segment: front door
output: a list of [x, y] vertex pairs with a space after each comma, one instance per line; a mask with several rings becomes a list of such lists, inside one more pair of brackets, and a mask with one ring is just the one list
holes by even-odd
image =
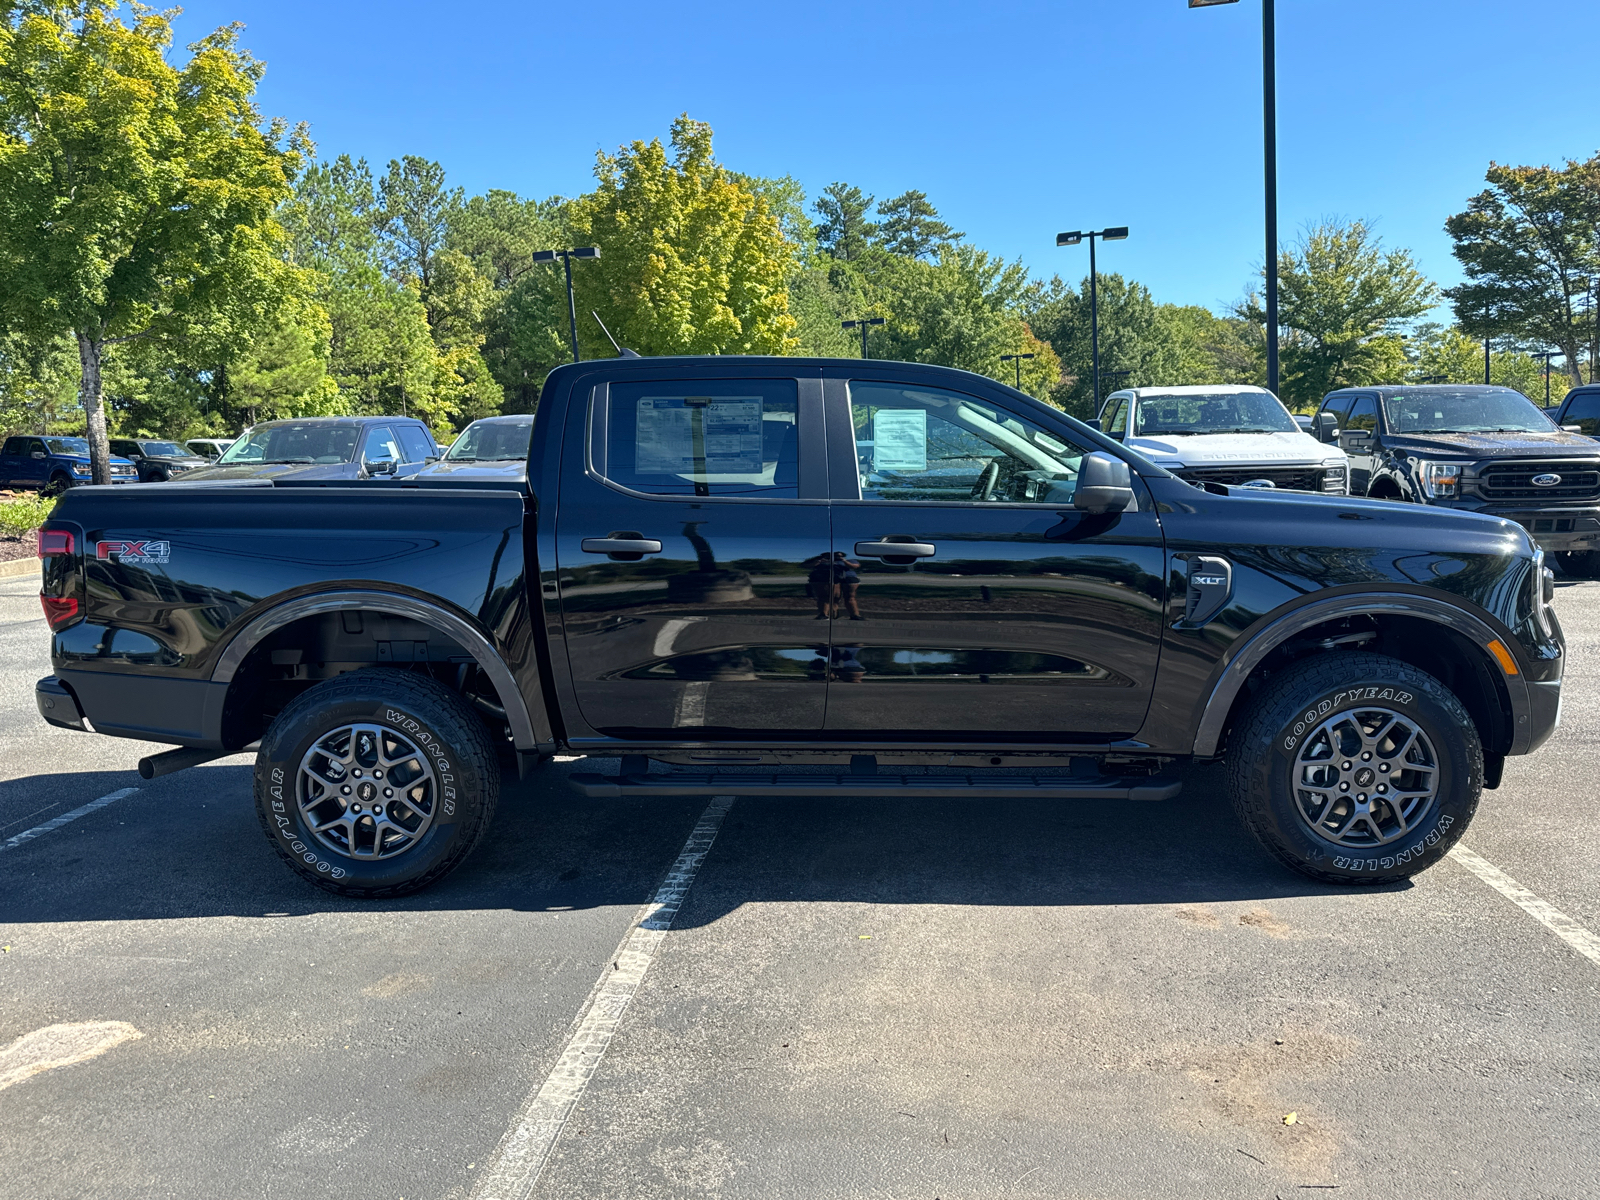
[[836, 424], [854, 430], [855, 480], [834, 476], [834, 546], [844, 556], [834, 628], [826, 728], [847, 735], [1099, 742], [1134, 735], [1144, 721], [1156, 674], [1164, 600], [1162, 532], [1151, 501], [1135, 476], [1138, 509], [1099, 517], [1071, 507], [1078, 465], [1087, 449], [1045, 415], [1022, 412], [1002, 395], [958, 392], [918, 383], [911, 370], [866, 368], [828, 380], [830, 449], [836, 458], [843, 448]]
[[1342, 425], [1340, 442], [1349, 459], [1352, 495], [1366, 496], [1370, 484], [1378, 425], [1377, 399], [1370, 395], [1358, 395]]
[[579, 712], [590, 729], [609, 737], [717, 740], [753, 734], [813, 734], [822, 728], [827, 682], [832, 581], [819, 378], [718, 376], [702, 367], [690, 376], [664, 367], [657, 379], [626, 378], [597, 386], [588, 405], [573, 403], [565, 441], [556, 538], [564, 641]]

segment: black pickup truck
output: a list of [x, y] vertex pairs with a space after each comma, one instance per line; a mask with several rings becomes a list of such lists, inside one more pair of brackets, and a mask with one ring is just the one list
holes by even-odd
[[419, 889], [454, 868], [486, 831], [504, 767], [532, 768], [556, 753], [620, 760], [616, 773], [571, 776], [587, 795], [900, 796], [1160, 801], [1178, 793], [1177, 765], [1223, 759], [1241, 820], [1280, 861], [1319, 880], [1365, 885], [1406, 877], [1437, 861], [1460, 835], [1508, 756], [1535, 751], [1557, 725], [1565, 649], [1541, 552], [1512, 521], [1413, 505], [1186, 483], [1076, 420], [989, 379], [951, 369], [863, 360], [632, 357], [562, 366], [549, 376], [533, 430], [526, 480], [253, 481], [72, 489], [39, 536], [55, 674], [38, 685], [40, 712], [52, 724], [179, 746], [140, 764], [147, 776], [255, 747], [255, 800], [269, 840], [306, 879], [343, 894], [378, 897]]

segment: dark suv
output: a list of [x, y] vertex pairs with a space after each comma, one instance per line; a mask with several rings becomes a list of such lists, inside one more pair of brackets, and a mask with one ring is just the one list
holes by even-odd
[[1519, 391], [1491, 385], [1418, 385], [1342, 389], [1326, 396], [1320, 411], [1332, 419], [1316, 423], [1321, 431], [1336, 424], [1339, 444], [1349, 457], [1351, 495], [1414, 502], [1485, 513], [1513, 520], [1527, 529], [1542, 548], [1557, 555], [1568, 572], [1590, 574], [1600, 569], [1600, 443], [1562, 429]]
[[1600, 437], [1600, 385], [1586, 385], [1571, 389], [1557, 408], [1550, 412], [1552, 419], [1565, 430], [1591, 437]]
[[151, 439], [118, 439], [110, 441], [111, 454], [130, 460], [137, 469], [141, 482], [165, 482], [188, 471], [208, 466], [208, 460], [174, 441]]

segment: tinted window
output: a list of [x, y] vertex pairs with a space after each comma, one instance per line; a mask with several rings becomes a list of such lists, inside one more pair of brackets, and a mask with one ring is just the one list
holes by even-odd
[[23, 438], [13, 437], [6, 440], [3, 447], [0, 452], [7, 455], [20, 455], [24, 453], [24, 442]]
[[1362, 396], [1357, 398], [1346, 420], [1342, 423], [1344, 429], [1372, 433], [1376, 432], [1377, 411], [1375, 398], [1368, 396]]
[[1329, 397], [1325, 401], [1321, 410], [1333, 414], [1337, 419], [1337, 424], [1343, 427], [1345, 416], [1348, 412], [1352, 398], [1347, 395]]
[[594, 461], [606, 478], [635, 491], [664, 495], [796, 497], [798, 453], [797, 386], [793, 380], [718, 380], [714, 381], [631, 382], [610, 384], [603, 445], [595, 446]]
[[118, 439], [110, 442], [109, 447], [112, 454], [123, 456], [137, 455], [140, 451], [138, 445], [131, 441]]
[[428, 456], [436, 454], [436, 449], [429, 436], [420, 426], [406, 425], [398, 428], [398, 433], [405, 456], [405, 461], [409, 463], [417, 463], [425, 461]]
[[976, 398], [933, 388], [872, 381], [853, 381], [849, 387], [863, 499], [911, 501], [996, 501], [1070, 504], [1084, 449], [1026, 419]]
[[233, 443], [221, 457], [220, 463], [263, 463], [333, 464], [352, 461], [359, 429], [348, 425], [312, 424], [290, 424], [255, 429], [248, 432]]
[[450, 461], [522, 461], [528, 456], [532, 429], [532, 419], [526, 422], [507, 423], [497, 422], [481, 422], [472, 424], [451, 447], [445, 457]]
[[1507, 388], [1480, 388], [1456, 391], [1430, 388], [1385, 397], [1384, 405], [1389, 431], [1396, 433], [1444, 432], [1516, 432], [1551, 433], [1557, 429], [1551, 419], [1521, 393]]
[[1583, 392], [1569, 397], [1563, 414], [1560, 419], [1562, 424], [1580, 425], [1582, 434], [1590, 436], [1600, 436], [1600, 392]]

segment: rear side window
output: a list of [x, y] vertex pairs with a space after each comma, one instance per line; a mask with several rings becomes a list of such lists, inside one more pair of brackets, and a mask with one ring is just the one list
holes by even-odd
[[1562, 424], [1578, 425], [1584, 435], [1593, 437], [1600, 436], [1600, 392], [1585, 392], [1569, 397], [1565, 411], [1560, 419]]
[[3, 447], [0, 452], [6, 455], [20, 455], [24, 453], [24, 443], [22, 438], [13, 437], [6, 440]]
[[427, 457], [438, 453], [429, 436], [420, 426], [407, 425], [399, 427], [398, 432], [406, 463], [419, 463], [425, 461]]
[[595, 423], [592, 465], [607, 479], [633, 491], [667, 496], [729, 496], [795, 498], [798, 494], [798, 387], [794, 380], [723, 380], [613, 383], [608, 387], [604, 421]]

